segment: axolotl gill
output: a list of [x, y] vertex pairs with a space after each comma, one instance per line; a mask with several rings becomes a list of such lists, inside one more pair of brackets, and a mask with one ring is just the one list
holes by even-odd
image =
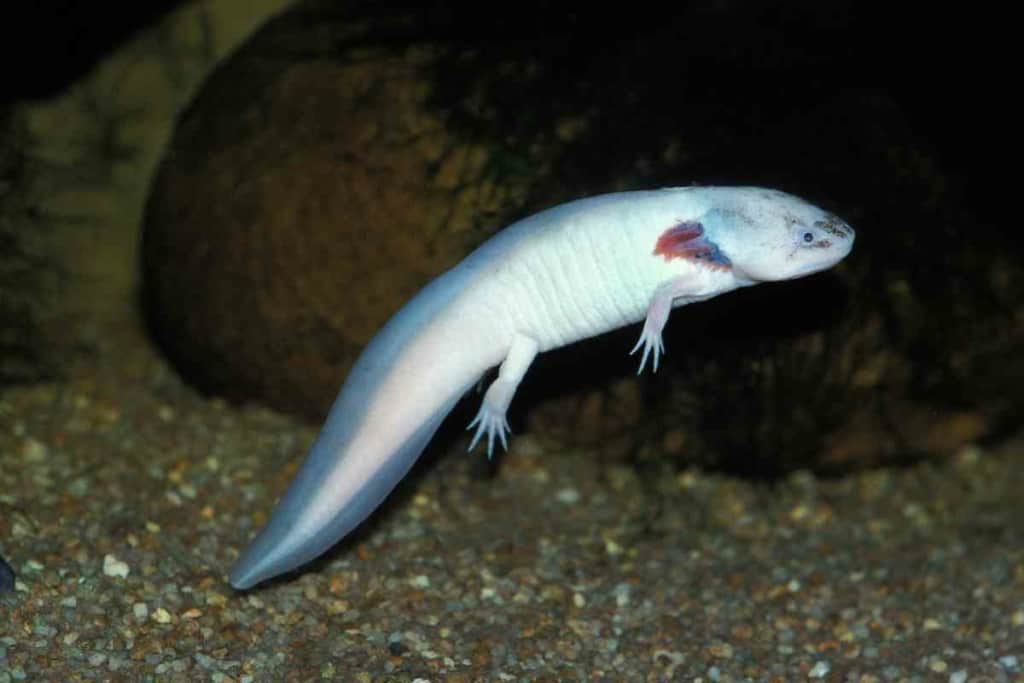
[[471, 450], [483, 439], [490, 457], [497, 439], [504, 447], [509, 429], [505, 412], [536, 354], [644, 320], [636, 347], [641, 372], [648, 363], [656, 371], [663, 353], [662, 332], [672, 307], [702, 301], [740, 287], [800, 277], [832, 267], [851, 251], [855, 231], [834, 215], [787, 193], [755, 187], [691, 187], [604, 194], [556, 206], [514, 223], [481, 245], [460, 263], [428, 284], [387, 322], [355, 362], [309, 454], [266, 525], [242, 554], [230, 574], [231, 585], [241, 590], [297, 568], [322, 554], [367, 518], [410, 469], [454, 404], [492, 367], [501, 365], [472, 424]]

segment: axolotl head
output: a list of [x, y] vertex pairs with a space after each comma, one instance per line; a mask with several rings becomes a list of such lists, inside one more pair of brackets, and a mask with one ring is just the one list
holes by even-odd
[[738, 279], [751, 283], [765, 281], [792, 279], [830, 268], [847, 256], [851, 250], [855, 239], [854, 230], [839, 218], [797, 197], [778, 191], [759, 188], [723, 188], [723, 194], [715, 199], [710, 209], [699, 220], [730, 261], [731, 268]]

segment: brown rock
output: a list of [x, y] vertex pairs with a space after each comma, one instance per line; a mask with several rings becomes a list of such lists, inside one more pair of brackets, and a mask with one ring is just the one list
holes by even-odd
[[866, 466], [897, 457], [918, 456], [948, 456], [965, 446], [985, 437], [992, 430], [991, 420], [981, 412], [943, 409], [903, 400], [888, 400], [883, 413], [875, 404], [867, 404], [854, 414], [844, 426], [826, 438], [823, 463], [828, 466]]
[[499, 185], [482, 171], [491, 151], [448, 130], [440, 113], [428, 103], [433, 94], [428, 74], [446, 48], [358, 47], [337, 56], [319, 29], [285, 19], [272, 23], [215, 73], [182, 117], [153, 186], [147, 210], [143, 247], [144, 306], [155, 337], [186, 376], [204, 389], [238, 400], [257, 400], [316, 419], [324, 414], [359, 351], [388, 317], [429, 280], [457, 262], [504, 221], [493, 214], [519, 203], [524, 189], [506, 177]]

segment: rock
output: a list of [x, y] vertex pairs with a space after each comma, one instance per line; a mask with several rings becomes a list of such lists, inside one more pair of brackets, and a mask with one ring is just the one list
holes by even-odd
[[889, 399], [883, 412], [873, 403], [866, 404], [854, 413], [844, 425], [826, 438], [822, 462], [826, 467], [847, 468], [862, 468], [880, 463], [904, 460], [908, 458], [949, 456], [967, 446], [985, 438], [992, 430], [991, 419], [980, 411], [944, 409], [900, 399]]
[[144, 308], [154, 337], [186, 376], [204, 390], [238, 400], [255, 400], [318, 420], [332, 402], [352, 362], [379, 327], [425, 283], [459, 261], [470, 249], [516, 215], [526, 184], [507, 174], [498, 182], [485, 170], [494, 150], [447, 128], [429, 76], [450, 53], [444, 46], [422, 47], [414, 43], [363, 45], [338, 52], [338, 43], [353, 36], [347, 25], [301, 21], [286, 15], [261, 30], [250, 43], [217, 70], [181, 118], [151, 191], [146, 214], [142, 251]]

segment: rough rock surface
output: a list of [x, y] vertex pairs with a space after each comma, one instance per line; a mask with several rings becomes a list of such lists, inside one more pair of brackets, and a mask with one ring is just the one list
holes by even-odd
[[441, 114], [428, 103], [433, 94], [427, 75], [444, 50], [412, 46], [355, 48], [333, 55], [330, 35], [286, 19], [270, 24], [216, 71], [182, 117], [152, 187], [143, 240], [144, 303], [152, 329], [171, 358], [199, 385], [215, 393], [240, 400], [257, 399], [281, 409], [316, 417], [325, 412], [358, 352], [388, 317], [426, 282], [455, 263], [500, 222], [496, 215], [523, 193], [509, 177], [499, 184], [483, 169], [490, 159], [487, 148], [447, 130]]

